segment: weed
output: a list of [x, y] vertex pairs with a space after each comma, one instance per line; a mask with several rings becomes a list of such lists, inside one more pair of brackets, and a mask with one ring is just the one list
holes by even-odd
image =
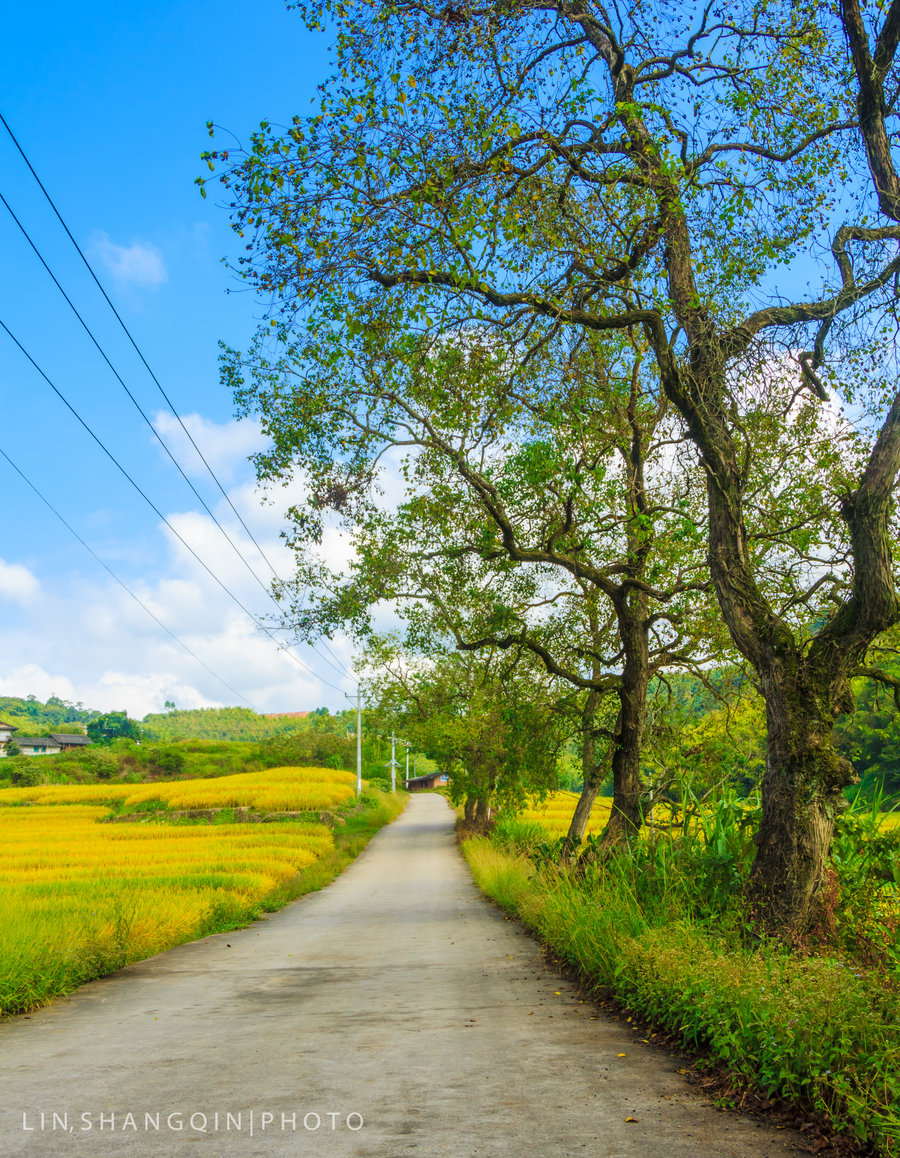
[[559, 841], [540, 840], [512, 819], [504, 819], [490, 839], [472, 838], [462, 846], [477, 882], [488, 894], [531, 926], [563, 958], [599, 989], [611, 995], [693, 1049], [699, 1049], [771, 1097], [787, 1098], [830, 1119], [834, 1129], [852, 1133], [884, 1155], [900, 1154], [900, 966], [897, 941], [897, 857], [900, 833], [883, 827], [877, 810], [852, 807], [837, 829], [831, 891], [822, 898], [822, 909], [833, 919], [821, 921], [817, 944], [793, 948], [749, 934], [742, 893], [754, 852], [752, 836], [758, 802], [723, 793], [717, 801], [701, 803], [687, 793], [671, 805], [668, 818], [627, 849], [605, 859], [585, 858], [575, 868], [558, 863]]

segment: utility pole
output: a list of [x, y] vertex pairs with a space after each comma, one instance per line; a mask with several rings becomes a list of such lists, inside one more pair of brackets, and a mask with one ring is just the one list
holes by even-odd
[[396, 774], [397, 762], [395, 758], [395, 736], [392, 731], [391, 738], [391, 759], [388, 765], [391, 769], [391, 776], [392, 792], [396, 792]]
[[[357, 766], [357, 775], [356, 794], [358, 798], [361, 794], [362, 778], [361, 770], [362, 766], [361, 753], [361, 691], [358, 684], [356, 696], [357, 719], [356, 730]], [[345, 697], [352, 702], [352, 697], [345, 692]]]
[[405, 788], [408, 789], [409, 783], [409, 750], [410, 746], [408, 742], [404, 742], [406, 749], [406, 760], [405, 783]]

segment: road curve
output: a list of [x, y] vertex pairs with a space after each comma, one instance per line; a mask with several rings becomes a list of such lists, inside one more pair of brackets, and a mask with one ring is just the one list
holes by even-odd
[[789, 1134], [713, 1110], [676, 1074], [677, 1058], [637, 1043], [627, 1025], [604, 1018], [543, 963], [533, 939], [481, 898], [454, 843], [452, 814], [440, 795], [417, 795], [397, 822], [382, 832], [334, 884], [241, 931], [209, 937], [136, 964], [32, 1015], [0, 1023], [0, 1153], [6, 1158], [106, 1157], [145, 1158], [296, 1156], [389, 1158], [402, 1155], [631, 1158], [662, 1154], [667, 1158], [761, 1158], [785, 1153]]

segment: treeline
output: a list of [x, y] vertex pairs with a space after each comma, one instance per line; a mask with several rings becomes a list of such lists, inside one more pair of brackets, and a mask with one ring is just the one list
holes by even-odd
[[[9, 756], [0, 761], [0, 778], [26, 785], [41, 782], [91, 782], [125, 776], [140, 780], [164, 777], [207, 777], [284, 765], [309, 765], [356, 771], [356, 712], [350, 709], [333, 714], [323, 706], [301, 718], [284, 716], [271, 718], [240, 707], [207, 708], [147, 714], [139, 723], [128, 718], [124, 712], [101, 713], [51, 697], [46, 704], [33, 697], [0, 697], [0, 720], [19, 728], [21, 735], [44, 735], [53, 732], [80, 732], [90, 724], [91, 748], [41, 757]], [[390, 741], [377, 714], [366, 711], [363, 716], [363, 777], [390, 780]], [[405, 773], [404, 749], [397, 745], [398, 782]], [[418, 752], [417, 770], [432, 770], [435, 764]]]
[[[293, 730], [256, 739], [181, 738], [157, 740], [148, 737], [143, 724], [139, 743], [131, 738], [102, 739], [86, 748], [38, 757], [17, 755], [0, 759], [0, 784], [7, 780], [13, 786], [128, 780], [139, 782], [166, 779], [207, 778], [284, 766], [309, 766], [356, 771], [355, 712], [331, 715], [323, 708], [302, 721], [293, 721]], [[365, 780], [389, 781], [390, 740], [378, 732], [372, 713], [363, 719], [362, 773]], [[405, 764], [398, 747], [398, 782], [402, 782]], [[435, 765], [419, 756], [418, 770], [432, 769]]]
[[99, 712], [85, 707], [79, 702], [74, 704], [52, 695], [44, 703], [31, 694], [24, 697], [0, 696], [0, 719], [17, 728], [23, 734], [43, 735], [52, 732], [81, 732], [82, 726], [99, 716]]

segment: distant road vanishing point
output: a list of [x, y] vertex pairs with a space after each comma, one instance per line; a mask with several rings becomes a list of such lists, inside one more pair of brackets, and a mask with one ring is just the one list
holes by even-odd
[[660, 1050], [637, 1044], [625, 1025], [602, 1015], [544, 963], [535, 941], [480, 896], [455, 845], [453, 815], [441, 795], [414, 795], [402, 817], [376, 836], [358, 860], [332, 885], [245, 929], [184, 945], [89, 985], [38, 1013], [0, 1023], [0, 1154], [5, 1158], [56, 1158], [63, 1156], [146, 1158], [293, 1156], [432, 1156], [644, 1158], [761, 1158], [785, 1153], [795, 1136], [707, 1106], [676, 1072], [680, 1061]]

